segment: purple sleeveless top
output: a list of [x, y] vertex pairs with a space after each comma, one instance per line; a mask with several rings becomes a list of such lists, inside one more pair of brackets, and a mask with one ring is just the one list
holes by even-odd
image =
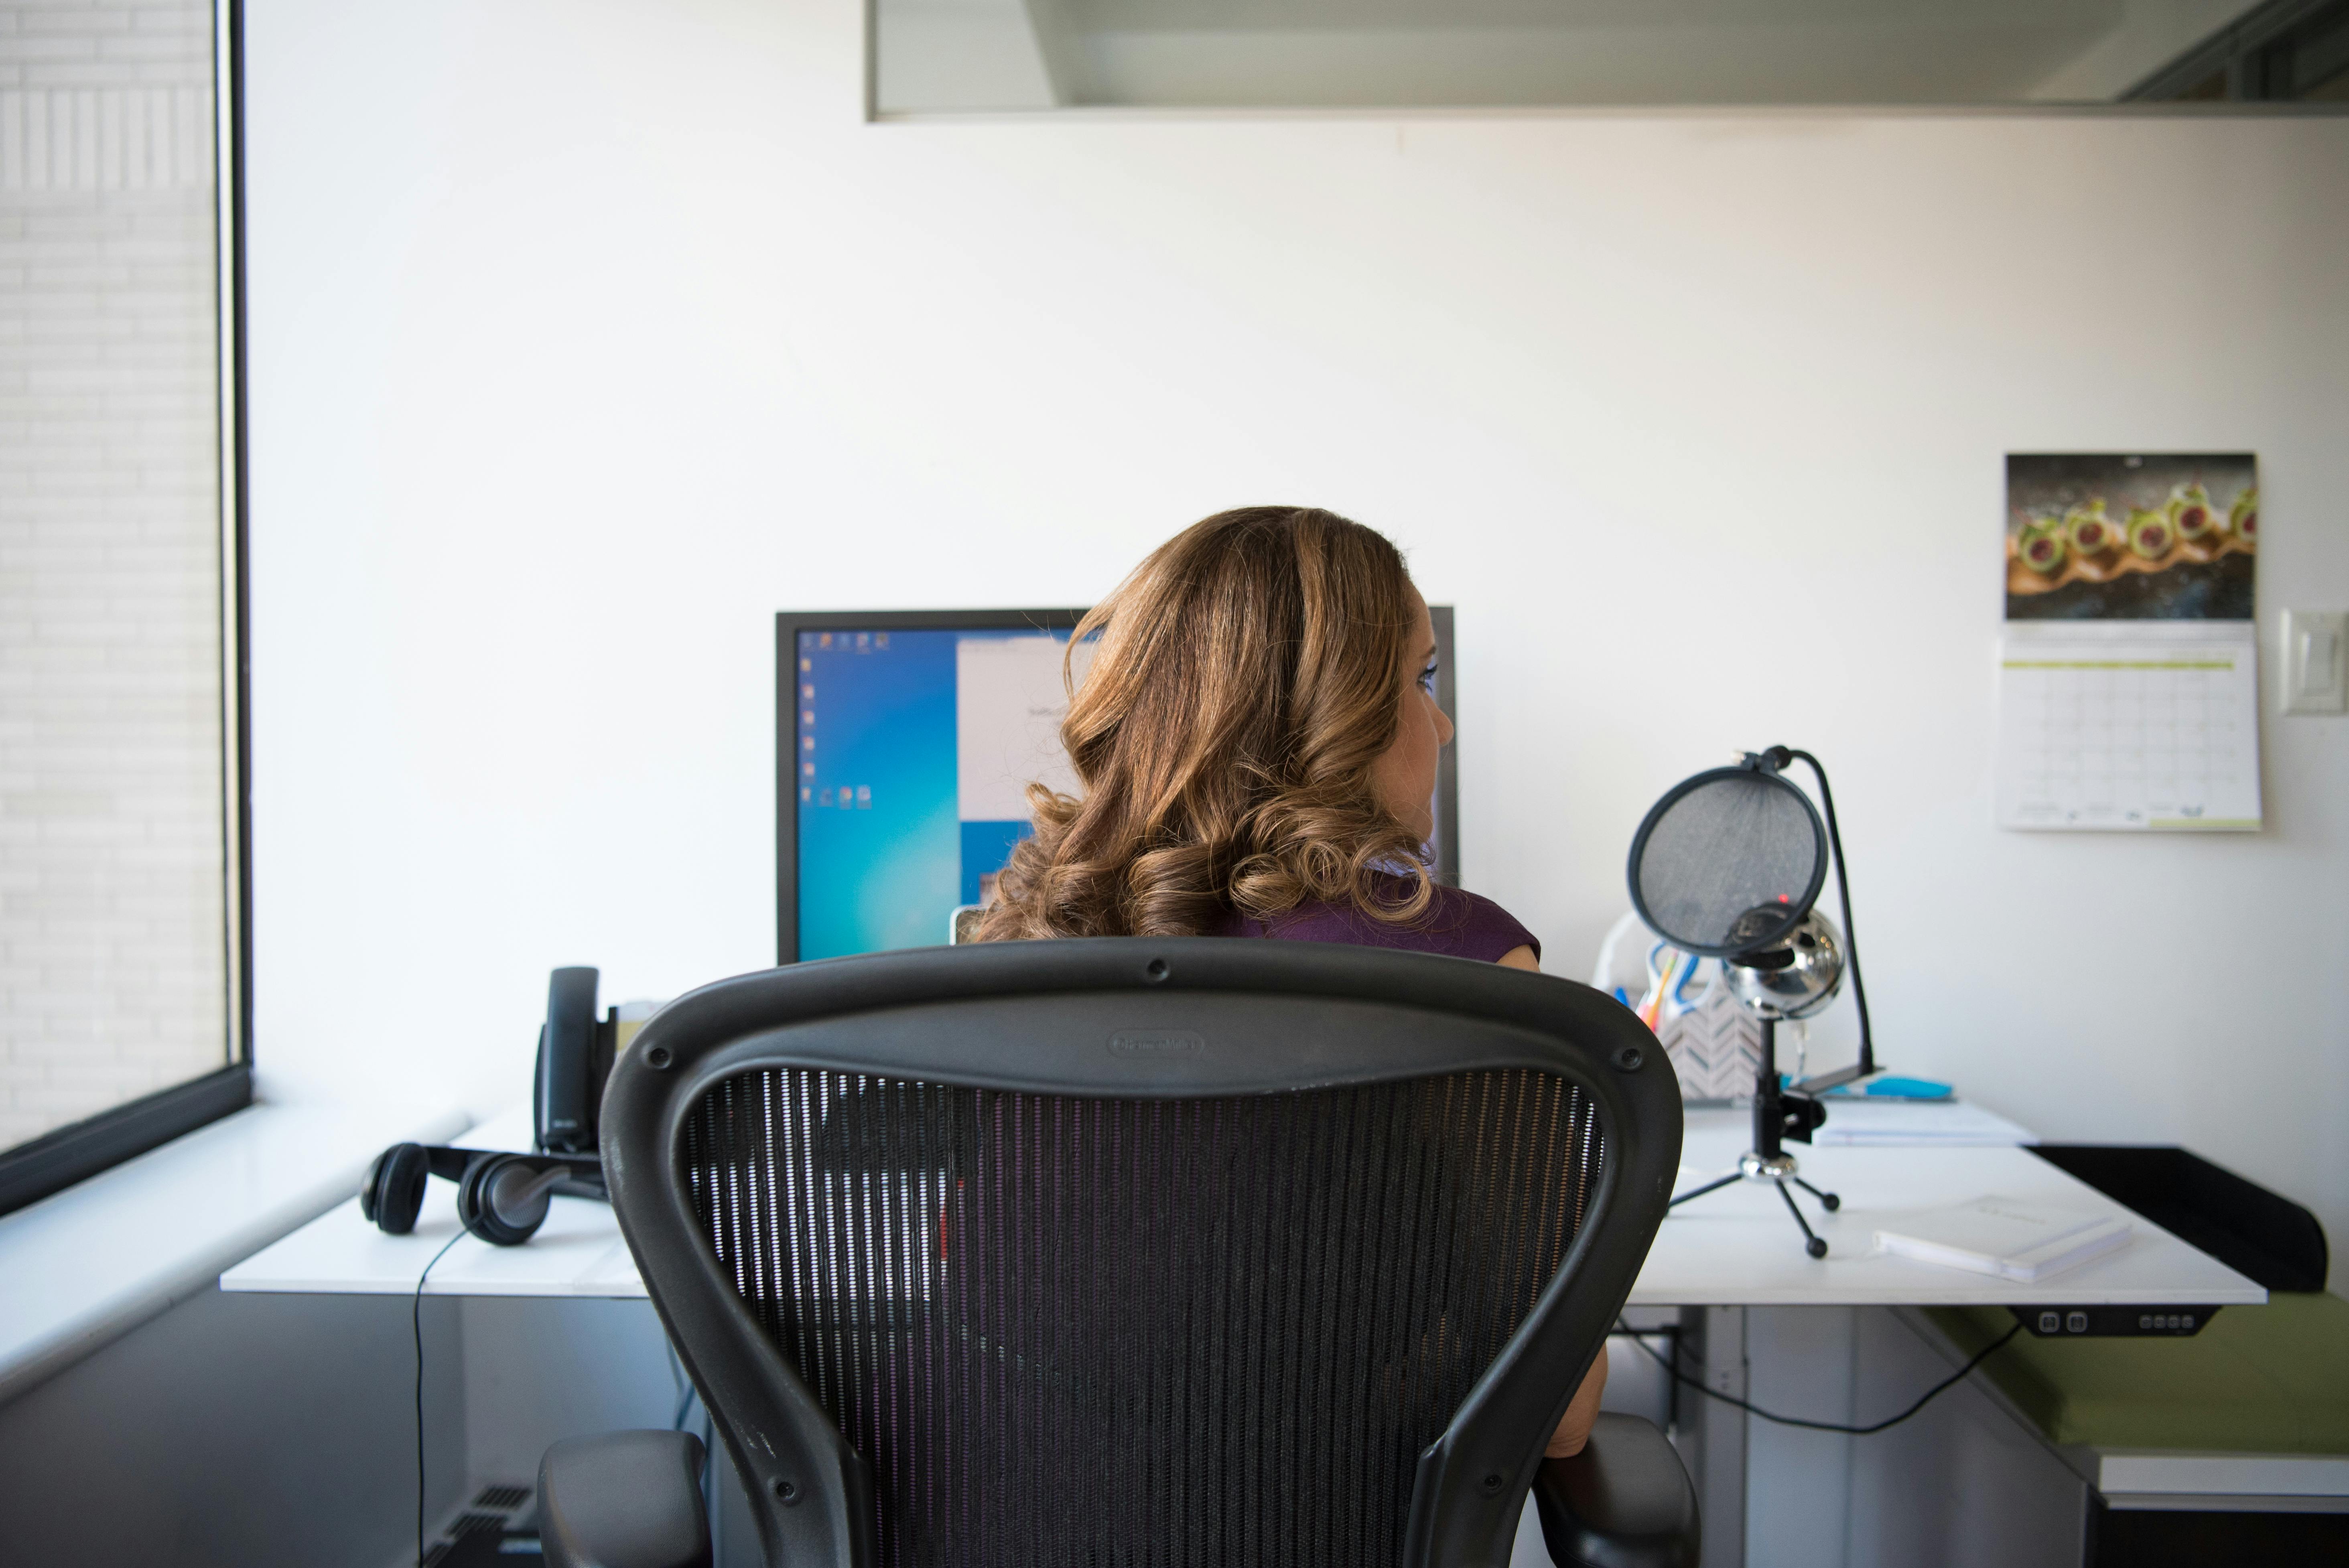
[[[1437, 885], [1432, 907], [1419, 922], [1399, 926], [1378, 921], [1352, 906], [1320, 903], [1303, 904], [1268, 923], [1233, 912], [1213, 934], [1340, 943], [1429, 953], [1493, 963], [1518, 946], [1529, 946], [1538, 959], [1540, 942], [1520, 923], [1492, 901], [1459, 889]], [[1405, 878], [1384, 878], [1401, 898], [1406, 890]]]

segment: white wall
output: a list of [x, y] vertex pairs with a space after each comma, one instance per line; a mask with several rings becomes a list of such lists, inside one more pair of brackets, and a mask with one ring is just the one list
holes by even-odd
[[[409, 1295], [227, 1294], [209, 1288], [0, 1406], [0, 1508], [9, 1563], [116, 1568], [308, 1568], [318, 1563], [412, 1563], [417, 1501], [416, 1354]], [[669, 1424], [678, 1398], [661, 1326], [647, 1301], [426, 1297], [414, 1327], [423, 1349], [427, 1528], [436, 1534], [485, 1484], [533, 1484], [544, 1449], [566, 1436]], [[751, 1539], [744, 1522], [731, 1520], [736, 1546]]]
[[1392, 531], [1430, 595], [1459, 606], [1463, 824], [1467, 880], [1526, 917], [1572, 975], [1623, 904], [1622, 852], [1641, 810], [1666, 785], [1743, 745], [1806, 743], [1836, 769], [1883, 1055], [2055, 1136], [2183, 1141], [2315, 1207], [2349, 1243], [2349, 720], [2271, 719], [2264, 733], [2269, 830], [2256, 838], [2016, 836], [1989, 826], [2002, 454], [2010, 449], [2256, 449], [2267, 500], [2261, 609], [2348, 604], [2349, 119], [1727, 116], [1099, 118], [862, 124], [861, 19], [848, 0], [470, 0], [388, 8], [257, 0], [248, 9], [258, 1057], [273, 1093], [351, 1097], [438, 1074], [484, 1108], [521, 1095], [550, 965], [600, 963], [607, 996], [667, 994], [771, 959], [771, 613], [778, 608], [1084, 603], [1183, 522], [1242, 501], [1319, 502]]
[[[78, 1568], [283, 1568], [412, 1563], [417, 1493], [416, 1362], [409, 1296], [226, 1294], [208, 1288], [0, 1406], [0, 1521], [5, 1521], [5, 1560], [12, 1564], [75, 1564]], [[437, 1298], [425, 1304], [419, 1326], [426, 1360], [426, 1441], [430, 1519], [443, 1520], [465, 1494], [464, 1356], [453, 1304]], [[575, 1330], [575, 1304], [543, 1304], [554, 1330]]]

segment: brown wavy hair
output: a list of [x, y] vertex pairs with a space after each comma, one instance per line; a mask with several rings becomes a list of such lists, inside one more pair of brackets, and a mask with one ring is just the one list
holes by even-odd
[[[1082, 789], [1074, 798], [1031, 784], [1035, 834], [1015, 847], [976, 939], [1211, 933], [1234, 913], [1268, 920], [1312, 900], [1351, 904], [1384, 922], [1413, 923], [1427, 913], [1434, 892], [1418, 836], [1378, 802], [1371, 769], [1396, 737], [1405, 679], [1402, 667], [1415, 619], [1402, 556], [1381, 534], [1324, 510], [1266, 506], [1220, 512], [1188, 528], [1154, 552], [1078, 626], [1063, 669], [1072, 700], [1061, 736]], [[1097, 636], [1095, 659], [1081, 685], [1069, 676], [1078, 646]]]

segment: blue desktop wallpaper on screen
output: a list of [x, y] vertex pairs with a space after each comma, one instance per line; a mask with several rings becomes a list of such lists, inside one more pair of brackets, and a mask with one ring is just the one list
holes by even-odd
[[980, 878], [999, 870], [1030, 825], [1024, 821], [961, 821], [957, 799], [957, 645], [972, 638], [1035, 636], [1035, 631], [876, 630], [800, 634], [797, 679], [799, 946], [803, 960], [945, 943], [952, 908], [978, 901]]

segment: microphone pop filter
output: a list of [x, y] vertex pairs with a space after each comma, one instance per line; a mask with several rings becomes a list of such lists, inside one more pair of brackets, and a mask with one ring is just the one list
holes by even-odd
[[1748, 765], [1713, 769], [1685, 779], [1665, 794], [1643, 819], [1631, 844], [1628, 871], [1630, 897], [1640, 918], [1671, 944], [1701, 957], [1726, 957], [1782, 944], [1810, 910], [1821, 890], [1827, 867], [1827, 838], [1818, 815], [1803, 791], [1774, 770]]

